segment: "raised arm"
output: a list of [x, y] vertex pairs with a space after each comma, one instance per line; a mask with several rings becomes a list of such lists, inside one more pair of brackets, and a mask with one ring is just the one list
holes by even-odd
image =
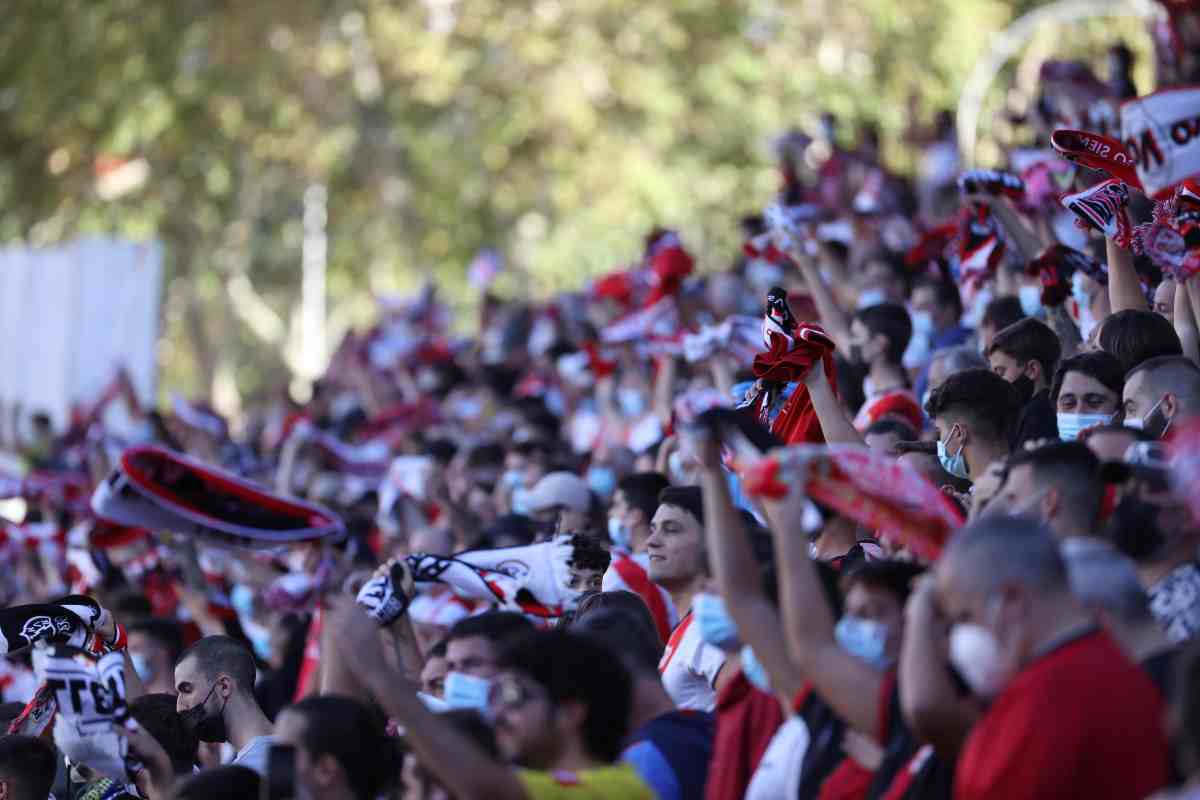
[[950, 759], [957, 753], [979, 715], [979, 708], [971, 698], [960, 698], [947, 667], [947, 646], [944, 622], [936, 605], [933, 577], [927, 574], [921, 578], [911, 595], [905, 610], [906, 622], [899, 664], [899, 691], [902, 713], [917, 736], [933, 744], [935, 750]]
[[822, 324], [830, 336], [841, 347], [849, 347], [851, 338], [849, 318], [839, 304], [830, 288], [825, 282], [817, 263], [803, 252], [796, 250], [789, 254], [799, 266], [812, 297]]
[[1027, 225], [1010, 201], [1003, 197], [985, 197], [974, 195], [971, 198], [982, 200], [988, 204], [1007, 233], [1010, 240], [1025, 261], [1033, 260], [1046, 247], [1053, 243], [1043, 240], [1035, 230]]
[[734, 506], [720, 461], [719, 445], [712, 437], [698, 435], [694, 446], [702, 466], [701, 480], [705, 519], [705, 530], [709, 559], [721, 594], [737, 626], [741, 640], [752, 648], [756, 657], [766, 670], [775, 691], [790, 698], [795, 696], [802, 684], [799, 672], [792, 663], [785, 644], [778, 635], [781, 624], [779, 613], [764, 594], [759, 566], [755, 560], [740, 514]]
[[1149, 306], [1147, 302], [1134, 267], [1132, 253], [1118, 246], [1109, 238], [1106, 242], [1106, 252], [1109, 278], [1108, 287], [1111, 310], [1114, 314], [1123, 310], [1148, 310]]
[[808, 388], [809, 394], [826, 442], [865, 445], [865, 439], [854, 426], [834, 392], [824, 368], [823, 362], [819, 359], [813, 366], [805, 378], [805, 384]]
[[1181, 341], [1184, 355], [1195, 362], [1200, 360], [1200, 330], [1197, 326], [1196, 316], [1193, 311], [1193, 306], [1190, 295], [1189, 284], [1195, 284], [1197, 278], [1193, 277], [1177, 285], [1174, 299], [1173, 316], [1175, 329]]
[[386, 712], [403, 726], [406, 740], [425, 768], [455, 797], [484, 797], [499, 800], [527, 800], [527, 794], [516, 773], [505, 765], [493, 759], [475, 743], [444, 720], [427, 710], [416, 694], [416, 686], [399, 671], [388, 665], [384, 656], [377, 626], [347, 597], [338, 596], [330, 601], [328, 625], [337, 632], [339, 646], [328, 656], [344, 660], [356, 677], [371, 693]]
[[809, 557], [807, 540], [799, 529], [805, 499], [798, 485], [793, 484], [790, 494], [781, 500], [764, 503], [774, 542], [786, 643], [793, 663], [821, 696], [845, 722], [860, 732], [873, 737], [877, 734], [878, 706], [884, 676], [871, 667], [846, 653], [837, 643], [834, 636], [835, 621], [823, 591], [816, 568]]

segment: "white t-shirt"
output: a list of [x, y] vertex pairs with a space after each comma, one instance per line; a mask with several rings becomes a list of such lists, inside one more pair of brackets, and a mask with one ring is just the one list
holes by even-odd
[[662, 636], [666, 638], [669, 632], [677, 625], [679, 620], [678, 613], [670, 596], [666, 590], [650, 581], [648, 574], [648, 554], [642, 553], [632, 554], [627, 551], [614, 548], [610, 565], [602, 578], [602, 592], [625, 590], [639, 595], [646, 604]]
[[745, 800], [769, 800], [776, 798], [798, 796], [803, 765], [810, 742], [810, 732], [802, 716], [793, 716], [782, 725], [772, 739], [751, 779], [745, 795]]
[[700, 635], [699, 626], [691, 625], [693, 618], [689, 612], [675, 629], [667, 645], [659, 665], [659, 670], [664, 688], [678, 708], [711, 712], [715, 710], [716, 704], [715, 682], [727, 656], [723, 651], [704, 642]]
[[266, 778], [268, 753], [274, 738], [270, 736], [260, 736], [254, 738], [241, 750], [235, 756], [231, 764], [246, 767], [253, 770], [261, 776]]

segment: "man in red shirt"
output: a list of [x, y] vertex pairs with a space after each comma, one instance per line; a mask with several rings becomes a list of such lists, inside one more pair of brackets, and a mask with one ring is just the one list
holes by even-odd
[[1051, 532], [1036, 521], [1018, 517], [989, 517], [957, 533], [936, 566], [937, 598], [950, 625], [950, 660], [977, 696], [993, 701], [964, 741], [955, 778], [956, 800], [1063, 798], [1143, 798], [1167, 784], [1169, 757], [1161, 697], [1151, 681], [1095, 623], [1071, 592], [1067, 572]]

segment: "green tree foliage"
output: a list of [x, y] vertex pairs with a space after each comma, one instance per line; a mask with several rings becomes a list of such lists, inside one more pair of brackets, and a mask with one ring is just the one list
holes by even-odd
[[[778, 185], [769, 140], [789, 126], [812, 126], [821, 109], [832, 109], [846, 121], [875, 120], [891, 140], [907, 125], [912, 95], [923, 98], [923, 116], [953, 104], [959, 86], [992, 33], [1034, 3], [1003, 0], [814, 0], [778, 1], [486, 0], [8, 0], [0, 43], [0, 239], [41, 243], [93, 232], [161, 238], [169, 255], [161, 367], [167, 384], [206, 395], [220, 381], [250, 393], [287, 383], [287, 350], [300, 287], [301, 199], [306, 186], [322, 182], [329, 190], [330, 324], [334, 331], [370, 318], [374, 293], [410, 289], [431, 275], [466, 306], [465, 266], [478, 247], [496, 246], [527, 275], [500, 287], [536, 298], [636, 258], [644, 232], [656, 223], [679, 227], [705, 268], [722, 267], [736, 251], [736, 218], [761, 206]], [[114, 159], [144, 159], [150, 170], [145, 185], [114, 200], [95, 190], [96, 163]]]

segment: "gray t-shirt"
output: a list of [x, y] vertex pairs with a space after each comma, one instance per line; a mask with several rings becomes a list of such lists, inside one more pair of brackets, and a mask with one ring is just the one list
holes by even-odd
[[262, 777], [266, 777], [268, 752], [273, 741], [273, 736], [261, 736], [253, 739], [241, 750], [237, 754], [231, 763], [235, 765], [246, 767], [255, 771]]

